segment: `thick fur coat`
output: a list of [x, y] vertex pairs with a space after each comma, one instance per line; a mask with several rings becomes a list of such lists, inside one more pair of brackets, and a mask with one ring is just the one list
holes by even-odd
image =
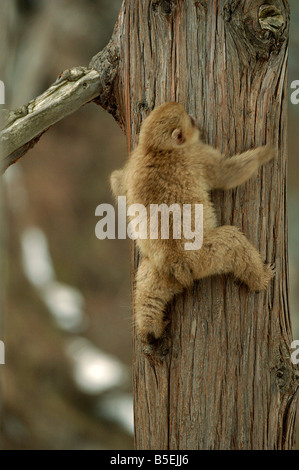
[[[147, 208], [152, 204], [193, 204], [203, 204], [203, 246], [200, 250], [186, 251], [184, 245], [186, 240], [171, 237], [167, 240], [138, 239], [136, 242], [141, 255], [141, 262], [137, 272], [134, 311], [135, 320], [146, 351], [152, 346], [162, 341], [168, 320], [165, 316], [165, 308], [173, 296], [192, 284], [194, 280], [198, 280], [208, 276], [231, 273], [239, 280], [246, 284], [251, 291], [258, 291], [266, 289], [274, 275], [273, 267], [264, 263], [259, 253], [240, 230], [233, 226], [218, 226], [213, 205], [210, 198], [210, 191], [217, 189], [230, 189], [242, 184], [256, 173], [259, 167], [272, 159], [275, 153], [271, 147], [266, 146], [254, 149], [227, 159], [217, 150], [202, 142], [193, 118], [188, 115], [180, 104], [172, 102], [156, 108], [145, 120], [142, 125], [137, 146], [123, 169], [113, 172], [111, 176], [111, 187], [115, 196], [127, 196], [127, 205], [142, 204]], [[173, 218], [170, 218], [170, 236], [172, 232]]]

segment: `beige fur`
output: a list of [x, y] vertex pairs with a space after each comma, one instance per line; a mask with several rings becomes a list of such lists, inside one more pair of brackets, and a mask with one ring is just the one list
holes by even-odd
[[271, 160], [276, 152], [268, 146], [261, 147], [227, 159], [217, 150], [201, 142], [198, 129], [179, 103], [166, 103], [153, 111], [142, 124], [138, 144], [124, 168], [111, 174], [111, 185], [114, 196], [127, 195], [127, 205], [140, 203], [148, 208], [150, 204], [203, 204], [203, 216], [204, 244], [200, 250], [188, 251], [184, 249], [184, 238], [176, 240], [171, 237], [167, 240], [136, 240], [142, 259], [137, 273], [134, 312], [137, 326], [146, 350], [150, 349], [147, 345], [157, 345], [165, 335], [165, 328], [168, 321], [165, 317], [165, 308], [173, 296], [192, 284], [194, 280], [218, 274], [232, 273], [235, 277], [245, 283], [253, 291], [265, 290], [274, 274], [272, 266], [264, 264], [258, 251], [235, 226], [218, 226], [209, 192], [214, 189], [231, 189], [243, 183], [257, 172], [259, 166]]

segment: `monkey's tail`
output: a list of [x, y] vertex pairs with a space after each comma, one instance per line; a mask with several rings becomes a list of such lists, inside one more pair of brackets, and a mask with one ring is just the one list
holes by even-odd
[[151, 342], [161, 337], [168, 323], [168, 320], [165, 314], [165, 310], [167, 305], [175, 295], [183, 291], [184, 287], [174, 276], [168, 275], [162, 271], [159, 271], [153, 266], [148, 258], [143, 258], [137, 272], [135, 291], [134, 314], [134, 320], [139, 332], [142, 341], [146, 343]]

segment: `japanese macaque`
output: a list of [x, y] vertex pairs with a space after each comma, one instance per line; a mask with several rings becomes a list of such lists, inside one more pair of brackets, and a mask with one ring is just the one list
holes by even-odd
[[210, 191], [216, 189], [226, 190], [237, 187], [253, 176], [261, 165], [270, 161], [275, 155], [274, 149], [268, 146], [263, 146], [226, 159], [219, 151], [201, 141], [199, 131], [193, 118], [186, 113], [182, 105], [171, 102], [154, 109], [142, 124], [138, 144], [124, 168], [113, 172], [110, 179], [111, 187], [115, 197], [126, 196], [128, 205], [141, 204], [148, 208], [152, 204], [180, 204], [203, 204], [203, 246], [196, 250], [185, 250], [185, 238], [176, 239], [172, 236], [173, 220], [170, 216], [170, 239], [137, 239], [136, 242], [142, 259], [136, 275], [136, 286], [134, 302], [134, 318], [146, 353], [150, 354], [154, 351], [167, 354], [167, 345], [165, 330], [169, 320], [165, 314], [166, 306], [174, 296], [190, 286], [196, 280], [215, 275], [232, 273], [237, 279], [246, 284], [251, 291], [261, 291], [267, 288], [274, 274], [274, 266], [264, 263], [259, 253], [240, 230], [234, 226], [217, 226], [216, 216], [210, 197]]

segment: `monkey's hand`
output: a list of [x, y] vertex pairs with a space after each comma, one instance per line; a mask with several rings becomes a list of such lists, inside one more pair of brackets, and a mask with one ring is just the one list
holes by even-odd
[[258, 156], [259, 164], [262, 165], [269, 162], [277, 156], [277, 151], [275, 147], [269, 145], [265, 145], [256, 149], [257, 154]]
[[112, 173], [110, 177], [110, 183], [111, 189], [115, 198], [119, 196], [124, 196], [126, 195], [126, 191], [124, 181], [124, 171], [122, 168], [121, 170], [117, 170]]

